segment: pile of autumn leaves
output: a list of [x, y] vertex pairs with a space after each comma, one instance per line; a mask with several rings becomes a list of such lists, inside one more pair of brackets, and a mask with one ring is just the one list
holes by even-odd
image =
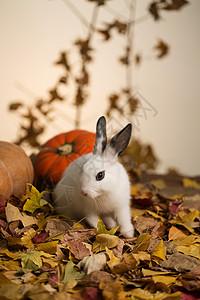
[[178, 195], [168, 198], [160, 194], [158, 188], [146, 187], [141, 184], [132, 187], [132, 216], [137, 235], [132, 239], [124, 239], [115, 228], [108, 231], [100, 218], [97, 230], [84, 227], [80, 222], [76, 223], [64, 216], [57, 216], [52, 206], [44, 199], [47, 193], [38, 191], [34, 186], [28, 185], [26, 194], [20, 199], [13, 196], [6, 200], [0, 197], [0, 299], [8, 300], [12, 299], [56, 299], [83, 299], [87, 300], [114, 299], [188, 299], [198, 299], [198, 292], [200, 288], [200, 217], [199, 213], [200, 203], [200, 196], [182, 197]]

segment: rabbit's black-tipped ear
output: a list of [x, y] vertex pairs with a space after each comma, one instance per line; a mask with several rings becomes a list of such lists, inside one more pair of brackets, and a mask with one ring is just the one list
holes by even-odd
[[103, 153], [105, 149], [107, 144], [106, 127], [106, 120], [104, 116], [103, 116], [98, 119], [96, 127], [96, 138], [94, 147], [93, 152], [93, 154], [101, 154]]
[[115, 158], [119, 156], [127, 147], [129, 143], [131, 136], [132, 128], [132, 124], [130, 123], [125, 127], [110, 140], [106, 148], [106, 155], [109, 155], [110, 158]]

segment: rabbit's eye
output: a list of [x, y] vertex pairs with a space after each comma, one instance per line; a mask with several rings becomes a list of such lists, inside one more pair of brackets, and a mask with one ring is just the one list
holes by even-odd
[[105, 171], [103, 171], [99, 172], [96, 176], [96, 180], [98, 181], [101, 181], [105, 176]]

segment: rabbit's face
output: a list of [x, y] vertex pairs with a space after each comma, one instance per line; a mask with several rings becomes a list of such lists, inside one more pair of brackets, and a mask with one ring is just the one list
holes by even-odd
[[109, 170], [108, 161], [104, 160], [102, 156], [97, 156], [93, 155], [93, 156], [83, 167], [81, 177], [81, 193], [85, 196], [89, 198], [94, 199], [103, 195], [106, 190], [108, 190], [108, 183], [111, 179], [112, 178], [110, 172], [105, 170]]

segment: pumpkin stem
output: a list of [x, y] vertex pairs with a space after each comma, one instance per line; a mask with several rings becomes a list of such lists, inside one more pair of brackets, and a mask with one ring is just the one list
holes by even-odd
[[64, 155], [62, 156], [67, 155], [72, 152], [73, 148], [73, 145], [71, 144], [67, 144], [67, 143], [63, 145], [58, 147], [57, 150], [58, 154], [62, 155]]

